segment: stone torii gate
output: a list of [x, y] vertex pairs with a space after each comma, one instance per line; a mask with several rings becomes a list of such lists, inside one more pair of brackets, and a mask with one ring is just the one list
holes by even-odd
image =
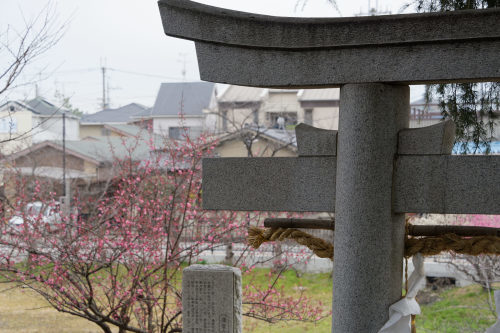
[[335, 212], [333, 331], [345, 333], [377, 332], [387, 319], [389, 306], [401, 298], [405, 213], [443, 213], [500, 214], [500, 156], [450, 156], [453, 139], [454, 125], [448, 122], [422, 129], [409, 130], [409, 84], [492, 81], [500, 81], [500, 13], [499, 9], [352, 18], [285, 18], [244, 13], [208, 6], [185, 0], [160, 0], [159, 5], [166, 35], [195, 41], [201, 78], [208, 81], [251, 86], [290, 88], [341, 87], [339, 131], [325, 131], [303, 126], [297, 129], [299, 158], [239, 158], [205, 159], [203, 165], [204, 208], [210, 209]]

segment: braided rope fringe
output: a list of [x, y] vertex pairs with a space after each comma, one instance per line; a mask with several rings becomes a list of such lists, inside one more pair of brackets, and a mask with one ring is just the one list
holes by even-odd
[[436, 255], [444, 251], [452, 251], [458, 254], [464, 254], [476, 256], [482, 254], [500, 255], [500, 237], [492, 236], [477, 236], [464, 238], [453, 234], [446, 234], [439, 237], [430, 237], [408, 238], [405, 243], [405, 257], [410, 257], [420, 252], [424, 256], [429, 256]]
[[262, 229], [255, 227], [250, 227], [248, 231], [248, 242], [253, 248], [258, 249], [264, 242], [275, 241], [277, 240], [282, 241], [286, 239], [291, 239], [302, 245], [306, 246], [316, 254], [319, 258], [329, 258], [333, 261], [333, 244], [329, 243], [322, 239], [311, 235], [305, 232], [296, 229], [274, 228]]
[[[420, 252], [424, 256], [429, 256], [436, 255], [444, 251], [452, 251], [458, 254], [464, 254], [476, 256], [482, 254], [500, 255], [500, 237], [492, 236], [486, 236], [462, 237], [455, 234], [446, 234], [442, 236], [424, 237], [410, 237], [405, 240], [405, 252], [404, 256], [408, 258]], [[262, 229], [255, 227], [250, 227], [248, 233], [248, 244], [257, 250], [263, 243], [271, 241], [282, 241], [286, 239], [291, 239], [302, 245], [306, 246], [314, 252], [319, 257], [333, 259], [334, 255], [333, 250], [333, 244], [302, 231], [296, 229], [284, 228], [272, 228]]]

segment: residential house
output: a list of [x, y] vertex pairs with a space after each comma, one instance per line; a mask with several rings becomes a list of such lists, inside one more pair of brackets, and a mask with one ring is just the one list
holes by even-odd
[[250, 156], [259, 157], [293, 157], [297, 156], [297, 145], [295, 132], [277, 129], [271, 129], [252, 126], [236, 132], [229, 133], [218, 138], [216, 147], [214, 152], [217, 157], [246, 157]]
[[152, 126], [154, 133], [174, 139], [181, 140], [188, 134], [192, 139], [198, 137], [202, 132], [212, 130], [206, 121], [210, 114], [210, 110], [214, 108], [216, 104], [216, 88], [214, 83], [204, 82], [186, 82], [184, 83], [162, 83], [159, 90], [154, 106], [150, 109], [138, 115], [134, 116], [134, 124], [144, 123], [148, 123]]
[[301, 122], [325, 129], [338, 129], [339, 103], [339, 89], [335, 88], [323, 89], [303, 89], [299, 90], [281, 89], [269, 89], [239, 86], [231, 85], [217, 98], [217, 132], [220, 133], [236, 131], [249, 126], [259, 126], [269, 128], [279, 128], [278, 119], [282, 118], [285, 128], [292, 129], [296, 125]]
[[439, 104], [436, 100], [432, 100], [428, 102], [427, 103], [424, 97], [410, 103], [410, 128], [426, 127], [437, 123], [443, 120]]
[[320, 128], [334, 130], [338, 130], [340, 98], [340, 89], [334, 88], [329, 88], [327, 89], [304, 89], [298, 92], [298, 98], [300, 106], [303, 111], [303, 117], [301, 118], [305, 124]]
[[[94, 131], [95, 135], [89, 135], [81, 138], [81, 140], [85, 140], [98, 139], [108, 137], [139, 137], [147, 133], [151, 132], [147, 129], [139, 126], [127, 124], [102, 124], [102, 128], [101, 128], [100, 132], [95, 132]], [[88, 132], [87, 132], [89, 134], [93, 134]]]
[[[62, 186], [63, 175], [72, 184], [72, 188], [78, 188], [92, 186], [97, 187], [101, 184], [116, 176], [113, 163], [118, 159], [131, 158], [135, 161], [148, 161], [153, 150], [149, 134], [145, 134], [139, 137], [117, 136], [94, 138], [92, 137], [86, 140], [67, 140], [64, 148], [61, 140], [50, 140], [44, 141], [7, 156], [2, 162], [2, 169], [4, 173], [4, 193], [6, 197], [12, 196], [16, 189], [12, 176], [19, 176], [43, 178], [51, 181], [54, 185], [54, 191], [59, 194], [63, 193]], [[65, 169], [63, 169], [63, 152], [65, 152]], [[161, 142], [155, 138], [154, 144], [160, 146]]]
[[51, 103], [40, 97], [25, 102], [17, 101], [9, 101], [0, 106], [0, 150], [3, 155], [18, 151], [37, 143], [47, 140], [62, 140], [63, 132], [63, 114], [65, 114], [65, 135], [67, 140], [77, 140], [79, 137], [79, 117], [73, 114], [67, 110]]
[[265, 95], [265, 89], [261, 88], [247, 87], [231, 85], [217, 98], [217, 109], [212, 111], [217, 114], [216, 123], [216, 133], [222, 133], [233, 132], [245, 127], [254, 126], [261, 126], [265, 116], [261, 116], [259, 111], [262, 107]]
[[133, 117], [149, 110], [147, 107], [137, 103], [133, 103], [117, 108], [108, 108], [93, 114], [87, 114], [83, 116], [80, 122], [80, 138], [92, 137], [111, 136], [113, 135], [113, 131], [106, 125], [125, 125], [137, 120]]
[[[423, 97], [413, 102], [410, 105], [410, 127], [413, 128], [429, 126], [437, 123], [444, 120], [438, 100], [430, 100], [428, 103], [424, 97]], [[492, 153], [496, 151], [494, 148], [500, 144], [500, 112], [496, 111], [497, 118], [494, 122], [493, 130], [492, 135], [492, 140], [491, 151]], [[475, 151], [472, 147], [469, 151]], [[484, 151], [481, 148], [480, 151]]]

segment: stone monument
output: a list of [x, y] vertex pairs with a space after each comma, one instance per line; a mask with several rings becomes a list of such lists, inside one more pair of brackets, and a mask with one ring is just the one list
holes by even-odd
[[241, 333], [242, 329], [241, 312], [241, 274], [239, 269], [222, 265], [193, 265], [184, 269], [182, 283], [183, 332], [190, 333]]
[[500, 214], [500, 156], [450, 156], [453, 139], [453, 124], [447, 123], [424, 129], [409, 130], [409, 84], [426, 84], [456, 82], [500, 81], [500, 9], [350, 18], [289, 18], [250, 14], [208, 6], [185, 0], [160, 0], [159, 5], [166, 35], [195, 41], [201, 78], [208, 81], [251, 86], [288, 88], [341, 87], [339, 131], [326, 133], [311, 129], [298, 131], [299, 158], [244, 158], [206, 159], [203, 164], [203, 200], [205, 209], [296, 211], [326, 211], [335, 213], [333, 331], [341, 333], [377, 332], [387, 320], [389, 306], [401, 298], [405, 213], [441, 213]]

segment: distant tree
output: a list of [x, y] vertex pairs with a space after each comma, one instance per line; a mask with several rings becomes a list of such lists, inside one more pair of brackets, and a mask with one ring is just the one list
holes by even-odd
[[54, 96], [58, 102], [58, 106], [59, 104], [61, 109], [67, 110], [72, 114], [76, 116], [80, 117], [83, 115], [83, 111], [82, 111], [78, 108], [73, 106], [71, 102], [71, 98], [65, 95], [57, 89], [54, 95]]
[[[89, 196], [75, 192], [72, 213], [68, 215], [60, 211], [61, 220], [48, 223], [41, 212], [30, 212], [25, 209], [31, 201], [39, 201], [57, 211], [54, 193], [48, 191], [42, 180], [35, 180], [31, 189], [25, 177], [16, 177], [17, 197], [12, 201], [14, 207], [3, 207], [10, 212], [0, 223], [0, 275], [2, 279], [33, 290], [46, 299], [56, 310], [86, 319], [98, 325], [103, 332], [110, 333], [116, 328], [118, 332], [157, 333], [175, 332], [181, 328], [182, 307], [181, 272], [186, 265], [199, 262], [201, 252], [214, 251], [224, 246], [227, 234], [246, 236], [247, 221], [238, 219], [235, 212], [222, 211], [212, 212], [203, 210], [201, 206], [201, 157], [212, 152], [215, 146], [201, 137], [198, 141], [168, 142], [162, 147], [152, 147], [150, 158], [142, 161], [135, 161], [131, 158], [134, 147], [130, 147], [129, 157], [115, 160], [110, 179], [102, 194]], [[288, 297], [277, 287], [282, 271], [268, 276], [269, 281], [265, 285], [248, 283], [243, 291], [243, 315], [270, 322], [282, 320], [315, 320], [326, 315], [320, 306], [311, 302], [302, 295]], [[234, 263], [242, 268], [243, 274], [251, 274], [255, 264], [269, 259], [244, 246]], [[25, 222], [15, 225], [8, 219], [15, 213]], [[257, 218], [249, 214], [248, 219]], [[249, 262], [243, 259], [253, 257]]]
[[50, 2], [32, 19], [25, 19], [23, 28], [19, 30], [11, 24], [0, 24], [0, 97], [8, 91], [23, 85], [32, 84], [32, 81], [27, 82], [19, 80], [21, 75], [30, 64], [57, 44], [64, 34], [66, 27], [64, 23], [61, 24], [57, 18], [57, 14]]
[[[57, 44], [63, 36], [66, 29], [66, 24], [62, 23], [58, 20], [57, 13], [49, 1], [38, 14], [31, 19], [23, 18], [24, 26], [21, 28], [16, 28], [13, 24], [5, 23], [0, 24], [0, 105], [6, 100], [5, 96], [11, 91], [22, 86], [33, 84], [37, 79], [22, 80], [21, 76], [33, 62]], [[8, 137], [1, 140], [0, 143], [4, 143], [9, 141], [20, 140], [30, 135], [34, 128], [26, 132], [14, 134], [10, 131]], [[5, 117], [12, 118], [12, 114], [10, 109]]]
[[[442, 84], [427, 86], [425, 95], [427, 101], [431, 101], [434, 96], [438, 99], [442, 114], [444, 118], [448, 118], [453, 120], [457, 126], [456, 135], [456, 140], [461, 143], [461, 150], [465, 153], [471, 152], [468, 143], [473, 141], [474, 145], [473, 151], [481, 145], [485, 145], [487, 154], [489, 151], [489, 144], [493, 138], [495, 120], [498, 118], [500, 109], [500, 83], [496, 82], [488, 83], [464, 83]], [[483, 9], [496, 7], [500, 7], [500, 0], [415, 0], [413, 2], [418, 12], [448, 11], [470, 9]]]

